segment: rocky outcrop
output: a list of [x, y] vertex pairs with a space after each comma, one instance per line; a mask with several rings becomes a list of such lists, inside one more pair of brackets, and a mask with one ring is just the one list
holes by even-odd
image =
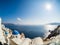
[[48, 31], [51, 33], [47, 36], [49, 37], [45, 37], [47, 38], [44, 40], [49, 39], [52, 37], [56, 36], [60, 34], [60, 24], [57, 28], [52, 31]]

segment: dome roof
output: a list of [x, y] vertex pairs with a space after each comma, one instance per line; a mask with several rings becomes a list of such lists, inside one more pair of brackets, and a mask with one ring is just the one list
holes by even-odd
[[14, 30], [12, 34], [14, 35], [18, 35], [20, 33], [16, 30]]

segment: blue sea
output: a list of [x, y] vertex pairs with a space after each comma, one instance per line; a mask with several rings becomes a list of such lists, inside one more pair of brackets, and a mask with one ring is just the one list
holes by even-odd
[[31, 26], [25, 25], [17, 25], [9, 24], [5, 24], [5, 28], [6, 27], [12, 30], [12, 31], [15, 30], [19, 31], [20, 35], [22, 33], [24, 33], [26, 37], [31, 38], [40, 37], [44, 37], [44, 35], [46, 32], [46, 30], [45, 30], [43, 25], [29, 25]]

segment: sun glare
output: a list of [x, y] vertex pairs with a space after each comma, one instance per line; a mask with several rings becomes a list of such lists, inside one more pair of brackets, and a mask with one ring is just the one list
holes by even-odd
[[57, 26], [58, 25], [45, 25], [45, 29], [48, 31], [51, 30], [51, 31], [55, 29]]
[[50, 4], [46, 4], [45, 6], [46, 10], [52, 10], [52, 5]]

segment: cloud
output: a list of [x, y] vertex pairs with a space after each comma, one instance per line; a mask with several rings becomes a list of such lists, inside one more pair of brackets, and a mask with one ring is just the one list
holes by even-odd
[[21, 22], [23, 20], [21, 18], [17, 18], [17, 20]]
[[22, 19], [18, 17], [17, 19], [16, 17], [17, 21], [15, 24], [22, 24]]

